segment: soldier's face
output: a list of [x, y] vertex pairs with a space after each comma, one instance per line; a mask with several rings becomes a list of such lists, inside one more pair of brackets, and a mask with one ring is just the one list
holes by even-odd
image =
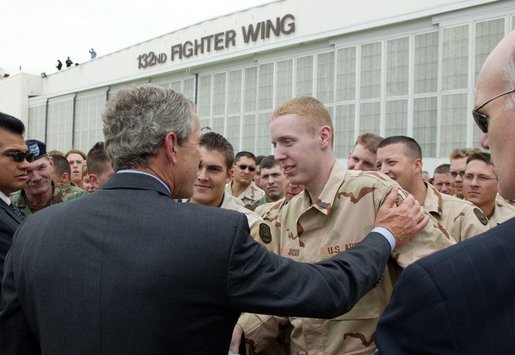
[[453, 195], [453, 191], [450, 178], [450, 175], [446, 173], [441, 174], [437, 172], [434, 176], [433, 186], [440, 192], [446, 194]]
[[28, 179], [24, 188], [26, 193], [30, 196], [39, 196], [44, 194], [50, 190], [51, 186], [53, 171], [53, 161], [48, 157], [43, 157], [36, 160], [29, 164], [27, 171], [28, 173]]
[[83, 157], [79, 154], [75, 153], [72, 153], [68, 155], [66, 159], [67, 159], [70, 165], [71, 174], [70, 178], [72, 182], [78, 183], [76, 182], [81, 182], [83, 177], [82, 172], [84, 161]]
[[460, 158], [451, 160], [450, 167], [451, 184], [456, 195], [461, 198], [463, 197], [463, 177], [465, 172], [466, 164], [466, 157]]
[[280, 165], [276, 165], [271, 168], [263, 168], [261, 171], [261, 185], [264, 190], [266, 195], [269, 200], [275, 201], [280, 199], [285, 196], [285, 191], [288, 185], [288, 179], [285, 174], [284, 174]]
[[347, 170], [377, 171], [376, 164], [376, 154], [372, 152], [360, 144], [357, 144], [349, 155], [347, 166]]
[[225, 186], [230, 180], [230, 173], [226, 165], [226, 159], [224, 153], [217, 150], [210, 150], [200, 146], [200, 150], [202, 159], [199, 166], [197, 178], [194, 184], [192, 201], [203, 205], [217, 207], [221, 205], [224, 196]]
[[308, 189], [316, 181], [320, 180], [320, 167], [319, 163], [324, 157], [322, 153], [321, 142], [320, 136], [316, 130], [305, 123], [297, 115], [289, 114], [277, 118], [272, 121], [270, 127], [272, 142], [275, 149], [275, 159], [283, 162], [283, 170], [292, 184], [303, 185]]
[[498, 191], [497, 186], [498, 181], [493, 167], [480, 160], [472, 160], [467, 164], [465, 172], [464, 183], [463, 183], [465, 199], [473, 203], [477, 206], [481, 208], [484, 206], [496, 204], [495, 203], [496, 196]]
[[19, 163], [14, 161], [12, 157], [7, 154], [11, 153], [22, 152], [27, 152], [28, 149], [26, 144], [21, 135], [2, 129], [0, 129], [0, 190], [7, 195], [22, 188], [27, 180], [27, 168], [30, 164], [25, 160]]
[[233, 174], [233, 179], [244, 186], [250, 185], [254, 178], [256, 174], [256, 162], [254, 159], [244, 156], [242, 156], [235, 162], [232, 170]]
[[421, 159], [414, 159], [407, 154], [406, 155], [404, 144], [400, 143], [392, 144], [379, 148], [377, 152], [377, 164], [381, 171], [400, 184], [401, 186], [408, 191], [412, 190], [412, 185], [416, 178], [416, 174], [421, 174], [420, 170], [419, 161]]

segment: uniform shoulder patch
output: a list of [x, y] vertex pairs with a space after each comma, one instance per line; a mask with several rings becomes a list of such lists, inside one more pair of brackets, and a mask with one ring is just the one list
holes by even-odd
[[261, 239], [265, 244], [269, 244], [272, 240], [272, 237], [270, 227], [265, 223], [260, 223], [259, 228], [259, 236]]
[[476, 216], [483, 225], [487, 225], [488, 224], [488, 220], [487, 218], [484, 214], [480, 209], [476, 207], [474, 210], [473, 210]]

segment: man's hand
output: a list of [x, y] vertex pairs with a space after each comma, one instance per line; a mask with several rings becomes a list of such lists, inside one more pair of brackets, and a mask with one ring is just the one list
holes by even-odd
[[233, 332], [229, 350], [231, 352], [237, 354], [239, 353], [239, 347], [242, 339], [243, 331], [241, 327], [237, 324], [236, 324], [233, 330]]
[[419, 202], [410, 194], [403, 200], [399, 194], [398, 188], [394, 188], [390, 192], [376, 215], [375, 224], [376, 227], [382, 227], [387, 229], [392, 233], [396, 240], [397, 246], [404, 244], [417, 234], [421, 230], [425, 227], [429, 219], [429, 215], [424, 213], [424, 209], [420, 206]]

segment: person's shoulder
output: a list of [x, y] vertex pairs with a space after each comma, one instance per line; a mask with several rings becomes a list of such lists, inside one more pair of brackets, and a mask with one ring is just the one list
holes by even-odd
[[55, 184], [54, 194], [54, 198], [61, 198], [63, 202], [64, 201], [65, 201], [77, 198], [86, 195], [87, 193], [86, 191], [76, 186], [71, 185]]
[[446, 267], [443, 262], [447, 260], [453, 263], [453, 265], [460, 263], [460, 260], [466, 261], [470, 261], [470, 255], [473, 253], [478, 263], [483, 262], [479, 259], [483, 256], [489, 259], [498, 252], [505, 253], [515, 253], [515, 243], [511, 237], [515, 228], [515, 217], [491, 229], [490, 229], [479, 235], [461, 242], [423, 258], [414, 263], [422, 267], [428, 271], [435, 270], [440, 267]]
[[396, 182], [383, 173], [376, 171], [368, 171], [350, 170], [346, 170], [345, 180], [343, 186], [351, 187], [355, 187], [359, 188], [364, 187], [384, 188], [388, 189], [394, 186], [399, 186]]

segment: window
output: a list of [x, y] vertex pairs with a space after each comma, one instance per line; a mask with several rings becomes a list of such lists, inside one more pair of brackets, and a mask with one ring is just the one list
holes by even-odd
[[354, 100], [356, 96], [356, 47], [348, 47], [350, 48], [339, 49], [337, 52], [337, 70], [336, 93], [336, 101]]
[[442, 36], [443, 40], [442, 59], [442, 90], [466, 89], [468, 86], [468, 72], [469, 68], [468, 64], [469, 36], [469, 25], [464, 25], [443, 30]]

